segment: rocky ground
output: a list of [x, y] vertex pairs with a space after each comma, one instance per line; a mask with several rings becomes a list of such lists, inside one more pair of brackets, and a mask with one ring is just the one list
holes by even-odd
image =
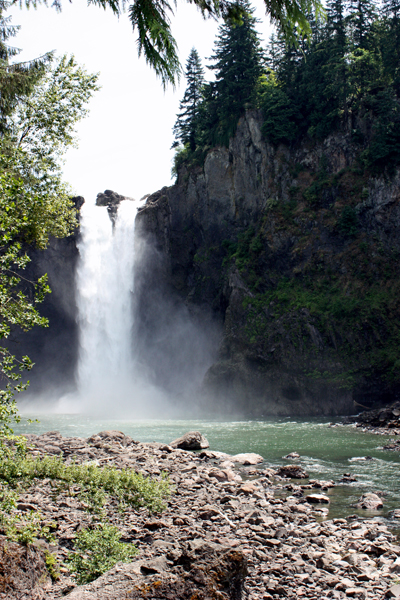
[[[159, 443], [139, 443], [120, 432], [100, 432], [90, 438], [64, 438], [57, 432], [27, 436], [31, 454], [63, 454], [64, 460], [132, 468], [141, 473], [155, 477], [166, 471], [175, 489], [163, 514], [149, 515], [147, 511], [128, 508], [122, 513], [109, 504], [107, 510], [109, 520], [123, 532], [123, 541], [135, 543], [140, 552], [137, 559], [126, 565], [120, 563], [97, 580], [84, 586], [77, 585], [64, 562], [69, 552], [73, 550], [76, 533], [91, 522], [92, 517], [85, 502], [70, 491], [55, 490], [51, 480], [39, 481], [20, 495], [18, 509], [22, 511], [39, 510], [45, 522], [54, 523], [56, 542], [48, 547], [64, 565], [58, 580], [52, 581], [46, 573], [41, 552], [47, 545], [44, 541], [28, 550], [0, 539], [0, 599], [45, 600], [67, 597], [73, 600], [124, 600], [137, 598], [181, 600], [270, 600], [278, 598], [316, 600], [354, 598], [374, 600], [400, 597], [400, 548], [395, 537], [380, 519], [364, 520], [357, 518], [327, 520], [329, 498], [326, 492], [335, 483], [310, 480], [298, 465], [292, 464], [277, 470], [261, 468], [262, 457], [253, 454], [232, 456], [204, 449], [195, 452]], [[21, 580], [18, 569], [25, 575]]]

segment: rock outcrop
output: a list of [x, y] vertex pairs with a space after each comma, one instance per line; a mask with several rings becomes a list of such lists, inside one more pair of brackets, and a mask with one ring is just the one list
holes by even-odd
[[[395, 374], [394, 359], [400, 322], [397, 288], [400, 250], [400, 173], [385, 179], [364, 172], [357, 161], [361, 151], [346, 133], [338, 133], [314, 145], [304, 140], [292, 148], [271, 146], [261, 135], [261, 114], [250, 110], [239, 122], [236, 134], [227, 148], [215, 148], [208, 153], [202, 166], [181, 169], [176, 185], [161, 190], [151, 195], [137, 217], [138, 236], [153, 252], [151, 264], [145, 267], [150, 281], [163, 280], [191, 311], [204, 307], [222, 323], [223, 331], [218, 357], [205, 375], [204, 388], [207, 408], [221, 412], [239, 412], [249, 415], [351, 414], [398, 397], [400, 381]], [[149, 290], [144, 276], [138, 288], [139, 310], [148, 317]]]

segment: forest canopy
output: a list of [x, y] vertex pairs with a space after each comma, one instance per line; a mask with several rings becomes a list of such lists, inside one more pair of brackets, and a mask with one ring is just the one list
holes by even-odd
[[[126, 11], [137, 39], [138, 54], [144, 56], [147, 62], [160, 78], [164, 87], [169, 83], [174, 85], [180, 76], [181, 66], [179, 61], [177, 44], [171, 30], [172, 18], [177, 7], [177, 1], [169, 2], [165, 0], [135, 0], [132, 5], [126, 0], [88, 0], [89, 5], [93, 4], [105, 9], [110, 8], [115, 15], [119, 16]], [[264, 0], [266, 14], [282, 33], [286, 39], [295, 41], [296, 35], [301, 37], [311, 34], [310, 18], [320, 18], [324, 11], [320, 0]], [[237, 0], [186, 0], [198, 8], [203, 18], [223, 19], [227, 23], [240, 24], [245, 16], [245, 11], [241, 2]], [[47, 0], [19, 0], [19, 4], [29, 7], [42, 3], [47, 4]], [[52, 6], [59, 10], [63, 9], [61, 0], [53, 0]]]
[[[187, 66], [187, 89], [183, 98], [174, 131], [176, 138], [175, 174], [183, 162], [201, 162], [209, 148], [217, 144], [227, 145], [236, 128], [239, 117], [249, 108], [261, 110], [263, 117], [262, 133], [270, 143], [292, 145], [303, 139], [322, 139], [337, 130], [346, 131], [360, 148], [360, 159], [364, 167], [373, 170], [392, 170], [400, 158], [400, 3], [396, 0], [385, 0], [380, 4], [370, 0], [329, 0], [327, 4], [327, 19], [310, 19], [311, 31], [305, 39], [299, 36], [296, 43], [280, 31], [271, 36], [267, 49], [262, 49], [251, 7], [247, 1], [243, 0], [241, 4], [244, 14], [241, 24], [227, 22], [220, 27], [208, 68], [215, 72], [215, 81], [206, 82], [203, 76], [195, 77], [190, 69], [190, 56]], [[196, 109], [191, 99], [196, 86]], [[197, 73], [202, 73], [202, 66], [198, 58]]]

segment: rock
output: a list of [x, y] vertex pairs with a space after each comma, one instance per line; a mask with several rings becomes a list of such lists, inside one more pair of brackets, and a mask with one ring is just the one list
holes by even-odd
[[242, 463], [244, 465], [254, 465], [262, 463], [264, 459], [261, 455], [254, 453], [243, 453], [232, 456], [231, 459], [234, 462]]
[[117, 216], [118, 208], [120, 203], [125, 200], [132, 201], [132, 198], [128, 198], [110, 190], [105, 190], [104, 193], [98, 193], [96, 200], [96, 206], [106, 206], [110, 218], [114, 226]]
[[188, 432], [181, 437], [171, 442], [169, 446], [174, 449], [178, 448], [188, 450], [197, 450], [209, 448], [209, 444], [207, 440], [201, 433], [197, 431], [192, 432]]
[[400, 519], [400, 509], [394, 509], [388, 513], [388, 516], [393, 519]]
[[240, 491], [241, 492], [247, 495], [249, 495], [253, 494], [257, 491], [257, 487], [252, 483], [251, 482], [247, 482], [243, 484], [242, 484], [239, 489]]
[[393, 563], [390, 567], [390, 572], [396, 573], [400, 573], [400, 557], [398, 557]]
[[397, 584], [388, 589], [385, 595], [386, 598], [400, 598], [400, 584]]
[[287, 465], [279, 467], [276, 473], [278, 476], [287, 478], [296, 479], [304, 479], [309, 478], [309, 474], [301, 467], [299, 465], [295, 465]]
[[329, 504], [330, 503], [330, 499], [326, 496], [321, 494], [312, 494], [305, 496], [305, 500], [310, 503], [315, 504], [321, 503], [325, 504]]
[[283, 457], [285, 459], [293, 460], [295, 459], [299, 459], [300, 457], [300, 455], [296, 452], [292, 452]]
[[370, 493], [363, 494], [361, 498], [360, 497], [356, 506], [361, 509], [368, 510], [377, 510], [383, 508], [383, 503], [381, 499], [377, 494]]
[[217, 598], [221, 600], [241, 600], [245, 576], [247, 572], [246, 559], [241, 551], [214, 544], [208, 544], [203, 542], [193, 550], [184, 549], [176, 563], [169, 568], [165, 560], [152, 561], [148, 570], [144, 561], [138, 561], [128, 564], [119, 564], [90, 584], [78, 587], [67, 597], [71, 600], [128, 600], [153, 600], [164, 599], [181, 600]]

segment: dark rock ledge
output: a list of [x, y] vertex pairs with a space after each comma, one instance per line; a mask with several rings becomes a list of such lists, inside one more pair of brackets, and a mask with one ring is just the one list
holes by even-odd
[[[329, 509], [307, 501], [301, 492], [313, 487], [328, 491], [333, 483], [310, 480], [302, 487], [298, 481], [289, 484], [272, 469], [256, 468], [245, 460], [244, 455], [236, 462], [227, 454], [206, 450], [196, 453], [157, 443], [139, 443], [120, 432], [109, 431], [87, 438], [64, 438], [57, 432], [27, 436], [31, 454], [63, 454], [64, 460], [134, 468], [138, 472], [158, 478], [164, 470], [176, 488], [163, 514], [149, 516], [146, 510], [126, 509], [122, 515], [111, 503], [106, 507], [110, 521], [123, 532], [123, 541], [135, 543], [140, 551], [137, 559], [127, 565], [121, 563], [87, 586], [77, 586], [65, 567], [58, 581], [51, 582], [44, 569], [43, 546], [27, 549], [0, 538], [0, 599], [5, 600], [44, 600], [66, 598], [73, 600], [194, 600], [274, 600], [278, 598], [314, 600], [357, 598], [365, 600], [378, 600], [388, 597], [400, 597], [400, 587], [395, 585], [400, 573], [399, 548], [395, 537], [381, 521], [336, 519], [321, 521]], [[19, 510], [40, 510], [44, 521], [56, 522], [56, 545], [46, 549], [57, 553], [58, 560], [63, 561], [73, 546], [76, 532], [89, 524], [90, 518], [82, 501], [61, 492], [55, 495], [49, 480], [43, 480], [25, 490], [19, 497]], [[292, 491], [293, 495], [282, 498], [283, 489]]]

